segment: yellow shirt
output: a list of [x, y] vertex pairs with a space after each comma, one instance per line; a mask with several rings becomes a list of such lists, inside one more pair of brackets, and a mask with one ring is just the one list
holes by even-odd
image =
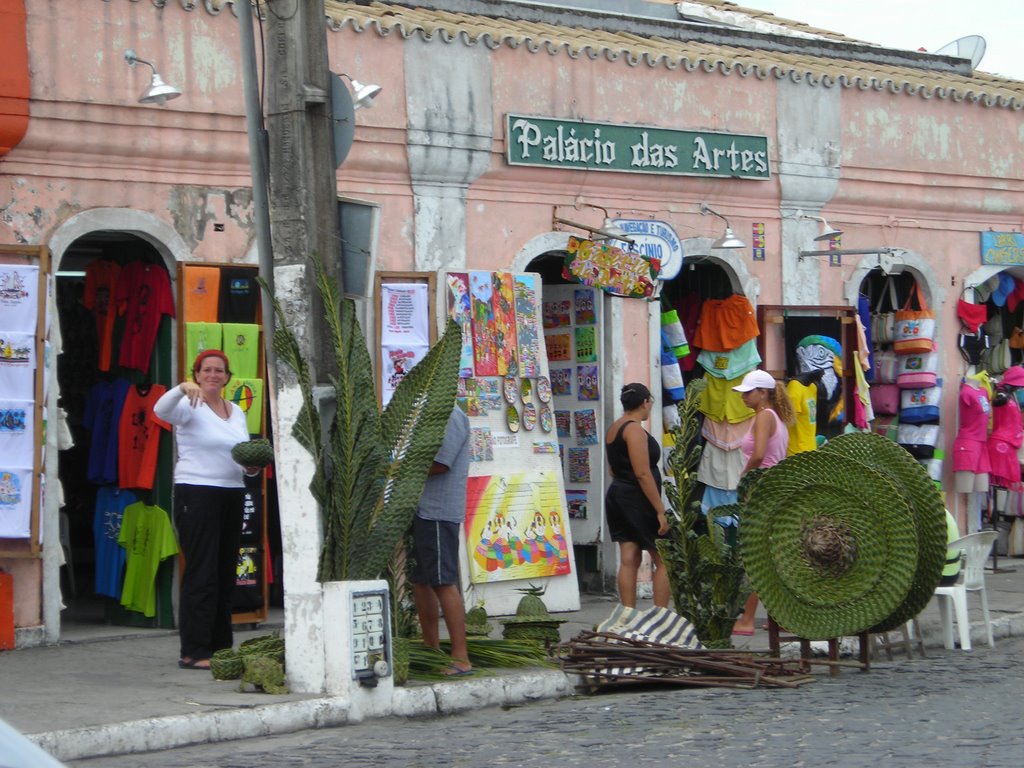
[[813, 383], [805, 385], [794, 379], [787, 384], [786, 391], [792, 403], [796, 419], [794, 424], [788, 426], [789, 440], [787, 455], [813, 450], [817, 447], [816, 436], [817, 385]]

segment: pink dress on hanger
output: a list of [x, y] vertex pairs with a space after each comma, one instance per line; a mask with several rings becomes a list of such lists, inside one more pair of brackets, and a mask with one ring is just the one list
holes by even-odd
[[987, 447], [991, 466], [991, 483], [996, 486], [1007, 487], [1021, 480], [1020, 466], [1016, 450], [1024, 443], [1024, 430], [1021, 419], [1021, 410], [1015, 398], [1011, 395], [1004, 404], [993, 407], [994, 428], [988, 439]]
[[953, 444], [953, 471], [980, 474], [988, 474], [992, 470], [987, 448], [989, 415], [992, 407], [985, 389], [964, 382], [961, 386], [958, 399], [960, 423], [960, 427]]

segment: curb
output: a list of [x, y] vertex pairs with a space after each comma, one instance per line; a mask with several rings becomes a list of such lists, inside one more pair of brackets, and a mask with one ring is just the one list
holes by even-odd
[[[339, 697], [321, 697], [294, 702], [261, 705], [237, 710], [151, 718], [106, 725], [30, 734], [26, 737], [59, 760], [65, 761], [166, 750], [192, 745], [274, 735], [325, 727], [334, 727], [361, 722], [362, 718], [353, 716], [349, 700]], [[558, 670], [539, 670], [505, 677], [481, 677], [408, 688], [396, 688], [392, 700], [392, 710], [387, 716], [413, 717], [447, 715], [482, 707], [520, 704], [570, 695], [574, 690], [570, 677]]]

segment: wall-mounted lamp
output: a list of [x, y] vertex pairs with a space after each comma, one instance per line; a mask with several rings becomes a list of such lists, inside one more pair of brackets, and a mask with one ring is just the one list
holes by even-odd
[[364, 107], [369, 108], [373, 106], [373, 101], [382, 90], [381, 86], [374, 84], [364, 84], [356, 80], [346, 73], [341, 73], [340, 76], [346, 78], [350, 81], [353, 92], [353, 106], [355, 110]]
[[842, 230], [836, 229], [830, 226], [824, 217], [803, 214], [800, 218], [820, 221], [822, 225], [821, 233], [812, 239], [816, 242], [821, 242], [830, 240], [843, 234]]
[[569, 226], [589, 232], [595, 240], [602, 240], [611, 239], [621, 241], [634, 246], [635, 242], [624, 229], [614, 223], [608, 214], [607, 209], [593, 204], [583, 203], [582, 205], [600, 210], [605, 214], [602, 226], [598, 228], [561, 218], [557, 215], [559, 206], [553, 207], [553, 227], [559, 224]]
[[124, 59], [129, 65], [134, 67], [136, 63], [142, 63], [148, 65], [152, 70], [151, 82], [149, 86], [139, 99], [139, 103], [153, 103], [162, 106], [169, 100], [181, 96], [181, 91], [174, 87], [164, 82], [152, 63], [138, 57], [133, 49], [127, 49], [124, 54]]
[[722, 219], [725, 223], [725, 230], [722, 236], [713, 242], [711, 247], [718, 249], [741, 249], [746, 247], [745, 243], [735, 236], [727, 218], [709, 207], [703, 202], [700, 207], [700, 214], [705, 215], [710, 214]]

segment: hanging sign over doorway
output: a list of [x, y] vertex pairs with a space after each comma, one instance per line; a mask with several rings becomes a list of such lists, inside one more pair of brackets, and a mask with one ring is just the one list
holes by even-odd
[[997, 265], [1004, 266], [1024, 264], [1024, 235], [1016, 232], [1000, 232], [986, 231], [981, 233], [981, 261], [983, 265]]
[[610, 241], [610, 244], [615, 245], [625, 250], [633, 250], [650, 259], [656, 259], [660, 262], [659, 280], [671, 280], [677, 276], [683, 263], [684, 255], [682, 246], [677, 234], [671, 225], [663, 221], [652, 219], [629, 219], [617, 218], [612, 222], [627, 232], [636, 245], [631, 247], [620, 241]]

